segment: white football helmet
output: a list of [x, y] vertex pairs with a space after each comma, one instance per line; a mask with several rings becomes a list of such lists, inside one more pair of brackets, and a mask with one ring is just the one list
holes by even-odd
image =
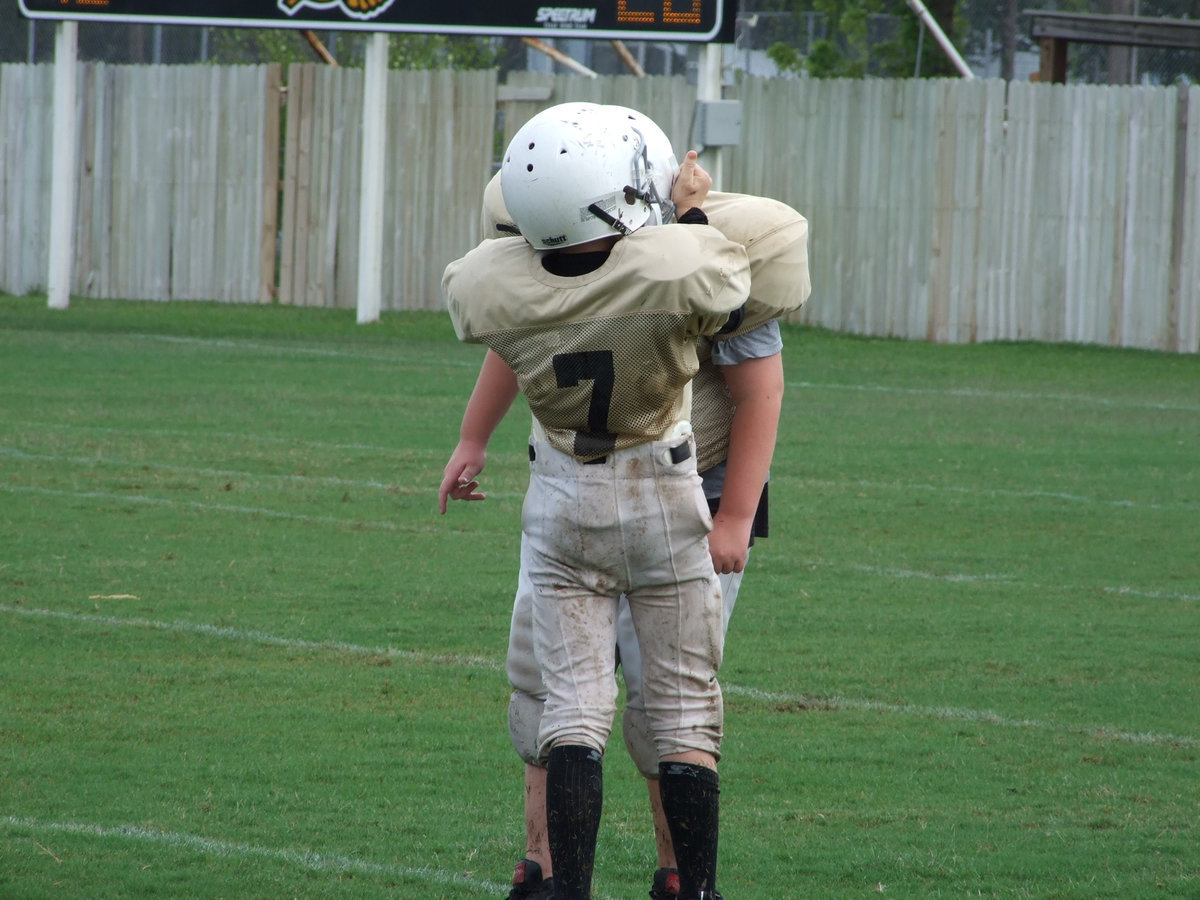
[[660, 126], [645, 114], [631, 108], [620, 106], [609, 106], [613, 111], [629, 120], [642, 137], [646, 164], [651, 184], [649, 190], [653, 197], [651, 202], [654, 220], [650, 224], [666, 224], [673, 220], [675, 209], [671, 196], [673, 184], [680, 168], [669, 138]]
[[627, 117], [593, 103], [569, 103], [552, 107], [531, 118], [515, 135], [506, 152], [500, 169], [503, 202], [524, 237], [536, 249], [560, 249], [604, 237], [630, 234], [649, 222], [654, 214], [643, 138]]

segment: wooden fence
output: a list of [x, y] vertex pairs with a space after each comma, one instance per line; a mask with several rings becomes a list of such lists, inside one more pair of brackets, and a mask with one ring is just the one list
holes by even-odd
[[804, 319], [838, 331], [958, 342], [1002, 339], [1083, 342], [1196, 352], [1200, 343], [1200, 88], [1153, 88], [952, 81], [749, 81], [741, 83], [747, 128], [734, 159], [733, 182], [739, 190], [783, 198], [810, 217], [813, 294]]
[[[477, 243], [480, 198], [491, 173], [496, 97], [495, 72], [389, 72], [386, 182], [378, 188], [384, 193], [383, 309], [442, 309], [440, 281], [445, 264]], [[287, 120], [282, 182], [279, 301], [290, 304], [354, 308], [357, 296], [358, 212], [361, 172], [362, 71], [294, 64], [288, 71]]]
[[[743, 79], [734, 90], [743, 103], [743, 142], [729, 152], [725, 188], [779, 197], [810, 218], [813, 294], [802, 321], [848, 332], [956, 342], [1008, 339], [1085, 342], [1189, 352], [1200, 351], [1200, 87], [1063, 86], [989, 81]], [[207, 299], [352, 308], [356, 299], [362, 72], [309, 65], [252, 67], [121, 67], [82, 65], [79, 96], [81, 135], [73, 294], [144, 299]], [[658, 121], [681, 149], [689, 144], [695, 88], [680, 77], [594, 79], [515, 73], [501, 86], [492, 72], [393, 72], [389, 74], [388, 161], [385, 183], [384, 309], [439, 309], [442, 267], [477, 240], [478, 204], [494, 152], [531, 113], [564, 100], [591, 100], [637, 107]], [[52, 76], [49, 66], [2, 66], [0, 70], [0, 290], [21, 294], [46, 281]]]
[[[72, 294], [87, 296], [162, 300], [175, 298], [250, 301], [270, 298], [274, 276], [279, 104], [279, 67], [135, 67], [92, 64], [80, 68], [78, 91], [79, 157]], [[47, 277], [53, 93], [51, 66], [0, 66], [0, 288], [17, 294], [45, 286]]]

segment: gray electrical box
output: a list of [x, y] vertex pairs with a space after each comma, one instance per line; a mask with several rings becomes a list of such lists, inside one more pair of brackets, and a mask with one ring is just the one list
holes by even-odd
[[735, 146], [740, 144], [742, 127], [742, 103], [738, 100], [698, 100], [696, 106], [694, 142], [707, 147]]

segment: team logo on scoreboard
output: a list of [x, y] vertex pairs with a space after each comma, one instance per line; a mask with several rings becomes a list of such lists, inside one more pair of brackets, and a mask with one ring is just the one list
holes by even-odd
[[293, 16], [302, 8], [308, 8], [322, 10], [339, 9], [349, 17], [359, 20], [369, 20], [377, 17], [394, 4], [395, 0], [277, 0], [279, 9], [288, 15]]

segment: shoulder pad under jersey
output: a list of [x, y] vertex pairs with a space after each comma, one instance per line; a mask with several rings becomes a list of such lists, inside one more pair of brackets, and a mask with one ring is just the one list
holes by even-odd
[[458, 339], [467, 342], [480, 342], [480, 335], [495, 328], [495, 323], [520, 319], [524, 315], [520, 305], [533, 279], [532, 273], [537, 263], [535, 253], [522, 236], [492, 240], [485, 240], [465, 255], [449, 263], [443, 272], [442, 290]]
[[744, 333], [768, 321], [795, 313], [803, 307], [811, 292], [807, 247], [808, 225], [806, 218], [784, 203], [768, 198], [735, 193], [711, 192], [702, 206], [710, 224], [731, 240], [741, 244], [746, 248], [750, 266], [751, 282], [744, 319], [735, 331], [723, 335]]
[[616, 242], [606, 263], [594, 271], [575, 277], [556, 276], [541, 267], [541, 254], [521, 238], [489, 239], [446, 267], [441, 284], [460, 341], [479, 341], [482, 335], [522, 328], [550, 327], [567, 322], [657, 312], [686, 318], [694, 334], [715, 334], [745, 302], [750, 283], [750, 270], [745, 248], [709, 226], [671, 225], [644, 228]]
[[480, 223], [480, 236], [483, 240], [506, 237], [520, 236], [520, 232], [504, 204], [503, 199], [499, 171], [488, 182], [484, 192]]

